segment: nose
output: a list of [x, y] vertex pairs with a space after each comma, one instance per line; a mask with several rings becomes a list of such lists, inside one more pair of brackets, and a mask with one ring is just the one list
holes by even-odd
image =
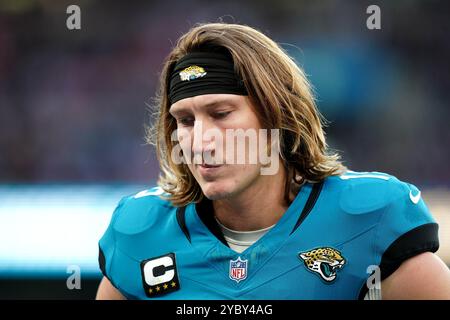
[[192, 151], [194, 159], [194, 164], [206, 163], [209, 164], [216, 164], [223, 163], [223, 152], [221, 151], [223, 142], [223, 138], [222, 131], [211, 121], [206, 120], [202, 121], [198, 121], [196, 120], [194, 124], [193, 135], [194, 135], [193, 140]]
[[201, 155], [205, 152], [210, 152], [214, 151], [214, 138], [213, 131], [217, 130], [214, 125], [211, 124], [211, 122], [200, 119], [195, 121], [194, 125], [193, 134], [193, 139], [192, 150], [194, 155], [199, 154]]

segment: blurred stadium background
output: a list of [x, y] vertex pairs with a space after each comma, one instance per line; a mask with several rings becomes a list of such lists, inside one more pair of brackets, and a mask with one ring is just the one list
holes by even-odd
[[[27, 298], [93, 299], [100, 277], [97, 262], [97, 242], [107, 225], [112, 211], [121, 197], [153, 186], [158, 175], [158, 167], [153, 149], [144, 143], [144, 125], [152, 121], [147, 107], [154, 95], [163, 60], [178, 37], [197, 22], [225, 21], [247, 24], [260, 29], [282, 45], [306, 71], [315, 87], [321, 111], [331, 123], [327, 131], [329, 144], [341, 152], [347, 165], [354, 170], [387, 172], [418, 186], [440, 225], [441, 248], [438, 253], [450, 265], [450, 134], [448, 127], [450, 116], [450, 42], [448, 38], [450, 22], [450, 3], [445, 1], [313, 1], [287, 0], [231, 1], [181, 0], [153, 1], [102, 1], [0, 0], [0, 299]], [[81, 30], [71, 31], [66, 28], [66, 7], [75, 3], [81, 7]], [[372, 3], [381, 7], [381, 30], [368, 30], [366, 9]], [[66, 288], [67, 268], [74, 265], [81, 269], [81, 290]]]

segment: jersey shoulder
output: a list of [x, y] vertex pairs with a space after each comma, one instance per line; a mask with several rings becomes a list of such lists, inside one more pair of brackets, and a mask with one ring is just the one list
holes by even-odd
[[163, 191], [158, 187], [144, 190], [135, 194], [122, 198], [112, 214], [112, 217], [106, 230], [99, 241], [99, 267], [101, 271], [120, 292], [127, 297], [134, 297], [125, 289], [130, 272], [130, 265], [133, 265], [133, 261], [140, 260], [150, 251], [156, 246], [149, 247], [147, 243], [141, 239], [150, 240], [149, 236], [156, 238], [168, 229], [164, 227], [171, 224], [166, 222], [172, 218], [177, 209], [166, 198], [165, 200]]
[[141, 191], [135, 194], [122, 198], [113, 214], [110, 225], [114, 232], [129, 235], [131, 235], [143, 232], [169, 218], [176, 209], [168, 199], [164, 198], [165, 194], [167, 196], [160, 187], [153, 187], [153, 188]]
[[[376, 221], [376, 225], [371, 242], [372, 254], [374, 258], [374, 264], [380, 267], [382, 280], [386, 278], [396, 270], [406, 260], [418, 254], [425, 252], [436, 252], [439, 248], [438, 225], [422, 198], [420, 190], [412, 184], [402, 181], [391, 175], [378, 172], [355, 172], [351, 171], [343, 175], [334, 177], [329, 181], [330, 189], [334, 189], [339, 193], [337, 197], [340, 209], [354, 218], [353, 221], [359, 221], [366, 217]], [[367, 289], [363, 287], [362, 297]]]
[[395, 206], [396, 203], [408, 203], [408, 201], [413, 205], [417, 204], [421, 199], [421, 192], [417, 187], [407, 182], [402, 181], [392, 175], [380, 172], [361, 172], [349, 171], [342, 175], [329, 178], [329, 188], [334, 192], [339, 203], [339, 207], [345, 212], [349, 214], [364, 214], [379, 211], [385, 208]]

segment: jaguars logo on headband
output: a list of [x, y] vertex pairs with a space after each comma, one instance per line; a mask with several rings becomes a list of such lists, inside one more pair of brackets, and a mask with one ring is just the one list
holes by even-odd
[[200, 78], [205, 76], [207, 73], [204, 69], [204, 68], [194, 65], [186, 68], [179, 73], [182, 82], [183, 81], [188, 81]]

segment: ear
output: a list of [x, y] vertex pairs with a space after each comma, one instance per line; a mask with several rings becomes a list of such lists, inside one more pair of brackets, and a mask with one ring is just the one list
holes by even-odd
[[306, 254], [304, 253], [300, 253], [299, 257], [300, 256], [303, 260], [306, 260], [308, 258]]

